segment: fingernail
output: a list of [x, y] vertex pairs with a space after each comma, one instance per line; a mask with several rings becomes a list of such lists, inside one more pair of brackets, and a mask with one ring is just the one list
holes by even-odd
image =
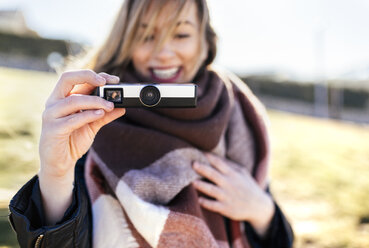
[[114, 103], [107, 101], [105, 101], [105, 105], [110, 109], [112, 109], [114, 107]]
[[105, 78], [104, 78], [101, 76], [97, 74], [96, 77], [96, 79], [99, 81], [97, 82], [104, 83], [106, 82]]
[[104, 111], [100, 109], [93, 112], [97, 115], [101, 115], [103, 112]]
[[198, 168], [199, 167], [199, 163], [198, 162], [194, 162], [193, 165], [194, 168]]
[[119, 77], [114, 75], [110, 75], [111, 79], [112, 79], [118, 82], [120, 81], [120, 78]]

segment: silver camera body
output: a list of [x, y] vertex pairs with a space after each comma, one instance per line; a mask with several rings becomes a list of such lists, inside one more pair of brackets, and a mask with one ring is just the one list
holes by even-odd
[[194, 108], [197, 104], [197, 86], [194, 84], [178, 84], [166, 83], [146, 84], [142, 83], [138, 84], [121, 83], [116, 85], [105, 85], [96, 88], [95, 95], [99, 96], [109, 101], [113, 102], [115, 107], [121, 108], [132, 107], [141, 107], [172, 108], [170, 107], [179, 108]]

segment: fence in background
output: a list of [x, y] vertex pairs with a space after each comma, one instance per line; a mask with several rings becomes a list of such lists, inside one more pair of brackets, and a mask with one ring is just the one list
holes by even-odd
[[[278, 81], [272, 78], [259, 76], [251, 76], [247, 77], [243, 77], [243, 79], [256, 95], [262, 100], [266, 107], [313, 116], [331, 118], [342, 120], [352, 121], [362, 123], [369, 123], [369, 89], [368, 82], [344, 82], [342, 81], [330, 82], [325, 86], [309, 82]], [[322, 106], [318, 95], [320, 90], [326, 95], [326, 104]], [[321, 108], [327, 108], [326, 116], [322, 116], [322, 111], [318, 110]]]

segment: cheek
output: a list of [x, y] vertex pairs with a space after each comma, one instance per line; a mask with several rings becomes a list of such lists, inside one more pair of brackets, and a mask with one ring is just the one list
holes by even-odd
[[141, 46], [136, 48], [133, 53], [132, 56], [132, 61], [134, 65], [134, 66], [138, 71], [143, 72], [145, 71], [146, 66], [150, 59], [150, 48], [147, 46], [143, 45]]
[[179, 50], [185, 67], [189, 68], [193, 67], [196, 62], [197, 59], [199, 54], [199, 46], [197, 45], [197, 41], [190, 41], [185, 43], [184, 43], [180, 46]]
[[195, 39], [190, 42], [186, 43], [183, 43], [181, 49], [181, 55], [184, 72], [184, 81], [191, 81], [194, 76], [199, 68], [198, 67], [203, 63], [198, 63], [202, 56], [200, 56], [200, 48], [199, 41]]

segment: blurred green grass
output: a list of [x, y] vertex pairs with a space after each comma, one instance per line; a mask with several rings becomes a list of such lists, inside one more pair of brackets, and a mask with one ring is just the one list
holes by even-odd
[[272, 190], [291, 219], [298, 237], [295, 247], [369, 247], [369, 127], [329, 120], [324, 120], [269, 111], [272, 125], [272, 134], [273, 154], [271, 174], [272, 180]]
[[44, 108], [44, 104], [54, 85], [57, 78], [55, 74], [2, 68], [0, 66], [0, 83], [2, 94], [0, 100], [0, 172], [0, 188], [13, 189], [18, 187], [32, 174], [34, 174], [38, 166], [38, 148], [37, 146], [41, 128], [41, 114]]
[[18, 244], [16, 240], [15, 235], [12, 229], [10, 228], [7, 216], [8, 214], [8, 209], [4, 208], [0, 208], [0, 247], [17, 247]]
[[[293, 225], [296, 236], [295, 247], [369, 247], [369, 127], [329, 120], [325, 120], [273, 111], [268, 111], [271, 122], [272, 149], [273, 153], [271, 171], [271, 190]], [[16, 246], [15, 236], [7, 223], [7, 207], [9, 199], [19, 188], [37, 172], [39, 164], [38, 153], [38, 143], [41, 127], [41, 115], [44, 108], [44, 104], [55, 84], [57, 78], [56, 74], [0, 68], [0, 84], [2, 91], [0, 104], [0, 246]]]

